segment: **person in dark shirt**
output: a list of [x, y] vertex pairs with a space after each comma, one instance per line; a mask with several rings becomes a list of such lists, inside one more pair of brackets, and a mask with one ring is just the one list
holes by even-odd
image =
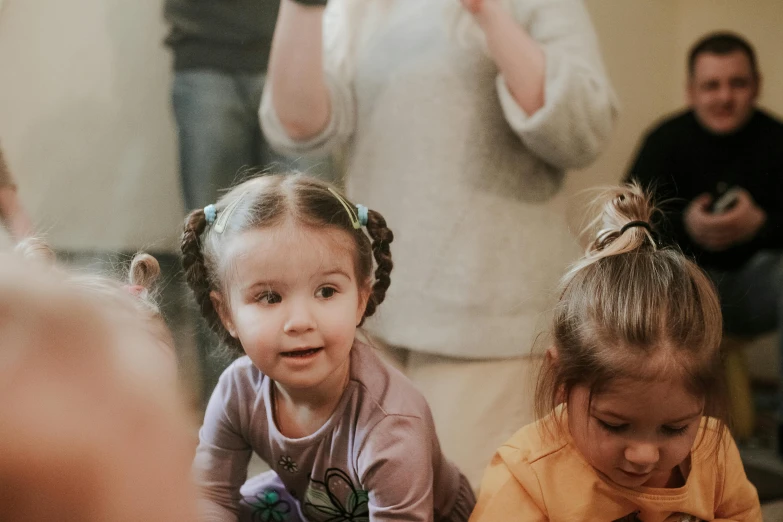
[[[696, 259], [715, 281], [721, 297], [725, 331], [737, 336], [752, 336], [774, 330], [783, 324], [783, 161], [783, 121], [756, 106], [761, 81], [754, 50], [746, 40], [735, 34], [722, 32], [708, 35], [694, 45], [688, 58], [687, 110], [668, 118], [654, 127], [645, 137], [627, 177], [651, 188], [664, 213], [657, 226], [663, 241], [677, 244]], [[783, 396], [781, 392], [780, 421], [783, 428]], [[782, 427], [778, 437], [783, 438]]]
[[229, 188], [241, 168], [264, 166], [278, 158], [271, 153], [262, 136], [257, 114], [267, 66], [270, 46], [280, 0], [240, 0], [230, 1], [182, 0], [165, 0], [165, 17], [171, 29], [165, 43], [173, 50], [174, 77], [172, 99], [178, 132], [182, 186], [187, 210], [203, 207], [215, 201], [221, 189]]

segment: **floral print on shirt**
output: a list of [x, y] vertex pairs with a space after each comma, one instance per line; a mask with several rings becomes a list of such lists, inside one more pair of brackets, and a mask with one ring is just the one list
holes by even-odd
[[368, 492], [355, 486], [346, 472], [336, 468], [328, 468], [323, 481], [319, 481], [311, 477], [310, 484], [305, 494], [303, 505], [303, 512], [307, 519], [313, 522], [369, 522]]

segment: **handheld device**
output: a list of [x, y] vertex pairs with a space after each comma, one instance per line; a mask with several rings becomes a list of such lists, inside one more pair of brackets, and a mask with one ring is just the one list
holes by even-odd
[[721, 193], [713, 195], [713, 201], [710, 207], [710, 211], [715, 214], [720, 214], [726, 212], [736, 205], [739, 195], [739, 187], [735, 186], [728, 188]]

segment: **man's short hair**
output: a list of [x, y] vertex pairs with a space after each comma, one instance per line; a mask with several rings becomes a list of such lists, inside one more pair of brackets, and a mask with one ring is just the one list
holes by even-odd
[[751, 44], [745, 39], [739, 35], [731, 32], [714, 32], [705, 36], [693, 45], [690, 51], [688, 61], [688, 72], [690, 77], [694, 74], [696, 60], [700, 54], [711, 53], [719, 55], [726, 55], [738, 51], [743, 52], [748, 58], [752, 73], [755, 77], [759, 77], [755, 52]]

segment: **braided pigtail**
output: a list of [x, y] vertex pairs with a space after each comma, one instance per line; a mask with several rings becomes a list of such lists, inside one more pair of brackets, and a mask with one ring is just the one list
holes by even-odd
[[201, 238], [207, 227], [207, 220], [203, 209], [195, 209], [187, 216], [181, 241], [182, 262], [187, 282], [193, 292], [201, 314], [211, 330], [217, 333], [222, 341], [232, 348], [237, 349], [242, 353], [241, 347], [225, 328], [222, 323], [219, 315], [210, 297], [210, 293], [212, 289], [209, 270], [203, 252], [203, 246]]
[[372, 287], [372, 291], [365, 310], [364, 318], [372, 316], [380, 304], [384, 301], [387, 290], [391, 282], [390, 275], [393, 267], [393, 263], [389, 246], [394, 237], [392, 232], [387, 226], [385, 218], [378, 212], [373, 210], [368, 210], [366, 229], [372, 241], [371, 247], [377, 266], [375, 273], [375, 281]]

